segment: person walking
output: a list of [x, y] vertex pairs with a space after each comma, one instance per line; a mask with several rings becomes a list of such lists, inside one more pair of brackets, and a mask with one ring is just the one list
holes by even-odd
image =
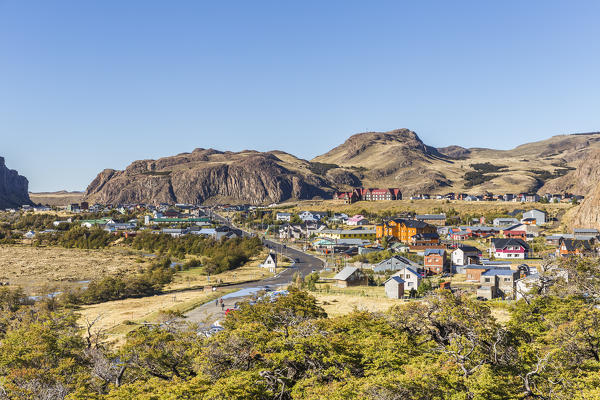
[[216, 299], [215, 302], [215, 306], [217, 306], [218, 308], [219, 303], [219, 299]]
[[224, 310], [224, 306], [225, 306], [223, 302], [221, 304], [222, 312]]

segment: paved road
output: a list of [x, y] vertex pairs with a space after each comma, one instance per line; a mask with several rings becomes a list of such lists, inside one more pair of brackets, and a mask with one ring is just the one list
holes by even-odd
[[[314, 271], [320, 271], [324, 265], [323, 261], [316, 257], [282, 244], [267, 239], [263, 239], [263, 244], [278, 254], [282, 254], [296, 261], [291, 268], [287, 268], [277, 276], [264, 279], [260, 281], [230, 286], [226, 287], [240, 290], [224, 298], [225, 305], [224, 309], [231, 308], [235, 302], [244, 297], [248, 297], [254, 292], [267, 286], [274, 287], [286, 285], [292, 282], [293, 275], [298, 271], [303, 277]], [[216, 306], [214, 302], [210, 302], [186, 313], [186, 320], [192, 322], [200, 323], [209, 325], [216, 320], [222, 318], [224, 314], [220, 307]], [[237, 229], [240, 229], [233, 226], [229, 220], [213, 212], [211, 218], [220, 222], [224, 225]], [[242, 230], [244, 236], [253, 236], [254, 234]]]

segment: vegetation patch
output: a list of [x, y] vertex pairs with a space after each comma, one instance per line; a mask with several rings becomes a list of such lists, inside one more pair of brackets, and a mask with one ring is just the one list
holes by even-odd
[[332, 169], [339, 168], [339, 166], [335, 164], [326, 163], [314, 162], [310, 162], [309, 165], [309, 170], [313, 173], [315, 174], [324, 176], [328, 171]]
[[142, 175], [155, 176], [168, 176], [173, 172], [171, 171], [146, 171], [141, 173]]

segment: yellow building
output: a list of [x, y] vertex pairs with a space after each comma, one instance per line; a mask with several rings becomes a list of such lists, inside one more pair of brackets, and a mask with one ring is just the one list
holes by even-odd
[[437, 233], [437, 228], [424, 222], [416, 220], [406, 219], [393, 219], [377, 225], [375, 230], [377, 240], [386, 237], [396, 237], [400, 242], [408, 243], [412, 237], [418, 234], [431, 233]]
[[355, 239], [374, 240], [376, 237], [376, 231], [371, 229], [358, 229], [346, 230], [339, 229], [335, 230], [325, 230], [318, 232], [318, 236], [333, 239]]

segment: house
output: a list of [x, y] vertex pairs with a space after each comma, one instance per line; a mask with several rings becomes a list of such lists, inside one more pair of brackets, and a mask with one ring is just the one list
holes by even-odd
[[414, 235], [428, 233], [437, 233], [437, 230], [435, 226], [428, 224], [422, 221], [400, 218], [395, 218], [376, 225], [376, 237], [379, 239], [386, 237], [394, 237], [404, 243], [408, 243]]
[[84, 220], [80, 221], [82, 227], [91, 228], [94, 226], [100, 226], [104, 227], [108, 224], [115, 224], [115, 223], [112, 219], [106, 218], [100, 218], [102, 219], [88, 220]]
[[560, 242], [561, 239], [566, 238], [573, 239], [576, 237], [572, 234], [553, 234], [555, 235], [551, 235], [545, 236], [545, 238], [546, 244], [551, 245], [558, 246]]
[[428, 275], [439, 274], [445, 271], [446, 263], [446, 253], [444, 249], [426, 249], [424, 253], [424, 267], [425, 271]]
[[537, 220], [534, 218], [522, 218], [520, 222], [523, 224], [528, 225], [537, 225]]
[[523, 240], [531, 240], [536, 237], [539, 236], [540, 228], [537, 224], [526, 224], [522, 223], [517, 225], [511, 226], [504, 229], [500, 232], [505, 238], [519, 238]]
[[333, 277], [333, 279], [338, 287], [343, 287], [341, 288], [352, 286], [365, 285], [368, 283], [368, 279], [366, 275], [360, 268], [347, 266], [348, 267], [343, 268], [340, 272]]
[[466, 276], [466, 281], [475, 282], [479, 282], [483, 273], [491, 269], [493, 267], [477, 264], [469, 264], [464, 267], [464, 272]]
[[451, 256], [452, 264], [455, 265], [464, 266], [470, 264], [479, 262], [481, 251], [475, 247], [471, 246], [460, 246], [452, 252]]
[[390, 247], [391, 250], [396, 253], [406, 253], [410, 251], [410, 247], [408, 245], [401, 243], [395, 242], [397, 243], [393, 243]]
[[339, 223], [344, 224], [349, 217], [346, 214], [342, 213], [334, 213], [334, 214], [329, 220], [330, 223]]
[[492, 239], [490, 253], [494, 255], [497, 258], [517, 258], [524, 259], [529, 257], [530, 249], [528, 244], [524, 240], [511, 238], [507, 239], [499, 238], [495, 238], [497, 239]]
[[574, 234], [576, 238], [585, 237], [599, 237], [600, 233], [597, 229], [575, 228], [574, 229]]
[[415, 215], [415, 219], [432, 225], [440, 226], [444, 226], [446, 223], [446, 214], [442, 213], [440, 214], [429, 214]]
[[53, 226], [57, 227], [61, 225], [62, 224], [70, 224], [72, 221], [72, 219], [70, 218], [66, 220], [61, 220], [53, 221]]
[[166, 229], [162, 229], [161, 233], [164, 234], [169, 235], [176, 238], [185, 235], [189, 233], [189, 229], [173, 228], [164, 228]]
[[418, 265], [413, 262], [405, 257], [398, 256], [394, 256], [390, 258], [373, 265], [372, 268], [375, 273], [379, 273], [387, 271], [397, 271], [405, 267], [409, 267], [418, 270]]
[[410, 239], [410, 244], [413, 246], [420, 246], [435, 245], [439, 244], [440, 240], [438, 233], [434, 232], [435, 233], [420, 233], [413, 235]]
[[532, 194], [525, 194], [525, 195], [521, 197], [526, 202], [539, 202], [540, 198], [540, 196], [534, 193]]
[[260, 267], [265, 268], [269, 270], [269, 272], [274, 273], [276, 272], [277, 264], [277, 255], [274, 253], [269, 253], [269, 254], [265, 260], [261, 265], [260, 263]]
[[358, 200], [369, 201], [394, 200], [402, 200], [402, 195], [399, 188], [378, 189], [372, 188], [367, 189], [363, 188], [358, 188], [354, 190], [358, 199]]
[[593, 255], [594, 249], [593, 239], [589, 240], [583, 240], [562, 238], [559, 240], [559, 244], [556, 250], [556, 255], [564, 257], [572, 256], [576, 256]]
[[404, 297], [404, 287], [405, 281], [398, 276], [392, 276], [384, 282], [385, 293], [388, 298], [396, 299], [400, 299]]
[[495, 285], [483, 285], [479, 287], [478, 286], [476, 293], [476, 295], [478, 299], [483, 298], [481, 299], [491, 300], [498, 297], [497, 292], [497, 286]]
[[291, 213], [283, 212], [277, 212], [276, 215], [276, 220], [279, 221], [283, 221], [290, 222], [291, 220], [292, 215]]
[[369, 221], [362, 215], [354, 215], [346, 220], [346, 225], [353, 226], [364, 225], [368, 225]]
[[364, 229], [358, 228], [356, 229], [338, 229], [332, 230], [328, 229], [324, 229], [319, 232], [319, 236], [323, 237], [335, 239], [355, 239], [374, 240], [376, 237], [376, 231], [371, 229]]
[[361, 200], [355, 190], [350, 192], [335, 192], [332, 199], [346, 204], [351, 204], [355, 202]]
[[523, 213], [523, 219], [532, 218], [536, 219], [536, 225], [540, 226], [546, 223], [546, 213], [542, 211], [535, 209], [531, 210]]
[[311, 212], [308, 211], [304, 211], [298, 214], [299, 218], [303, 221], [301, 222], [317, 222], [321, 219], [311, 213]]
[[516, 281], [521, 277], [519, 271], [508, 269], [489, 269], [481, 274], [480, 281], [482, 284], [496, 286], [497, 296], [501, 296], [503, 298], [514, 298]]
[[511, 226], [519, 224], [519, 220], [515, 218], [495, 218], [493, 221], [493, 226], [497, 227], [506, 226]]
[[417, 290], [421, 282], [422, 277], [417, 271], [417, 270], [411, 267], [404, 267], [401, 269], [392, 276], [397, 276], [404, 280], [404, 289], [409, 292], [414, 289]]

